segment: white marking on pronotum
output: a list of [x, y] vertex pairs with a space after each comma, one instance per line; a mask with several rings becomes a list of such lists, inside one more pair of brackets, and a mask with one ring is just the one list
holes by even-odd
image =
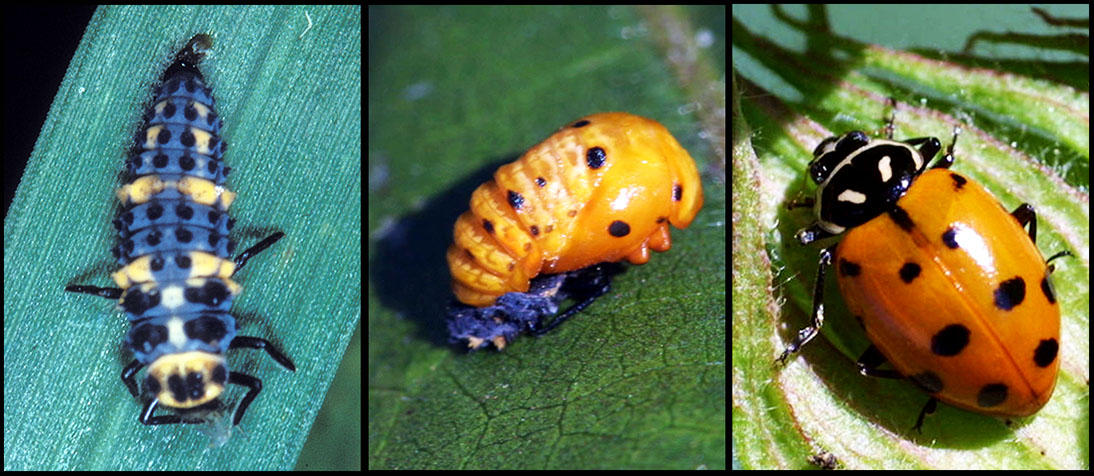
[[307, 20], [308, 24], [306, 28], [300, 35], [297, 40], [301, 40], [306, 33], [312, 28], [313, 24], [311, 19], [310, 16], [306, 10], [305, 12], [305, 16]]

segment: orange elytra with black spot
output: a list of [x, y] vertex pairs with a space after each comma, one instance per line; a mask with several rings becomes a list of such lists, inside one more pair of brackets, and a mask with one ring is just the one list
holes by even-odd
[[650, 250], [665, 251], [671, 247], [669, 224], [684, 229], [693, 221], [703, 202], [700, 180], [694, 160], [665, 127], [653, 120], [626, 113], [597, 113], [574, 121], [524, 153], [518, 160], [500, 167], [492, 179], [474, 190], [468, 211], [459, 217], [454, 227], [454, 241], [446, 253], [452, 277], [452, 289], [459, 301], [470, 306], [489, 306], [505, 293], [528, 291], [530, 280], [538, 275], [568, 272], [605, 262], [627, 261], [641, 265], [649, 260]]

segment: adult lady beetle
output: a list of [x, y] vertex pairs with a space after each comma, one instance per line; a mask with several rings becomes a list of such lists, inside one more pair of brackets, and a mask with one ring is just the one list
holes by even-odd
[[[795, 236], [803, 244], [846, 233], [838, 244], [821, 249], [810, 326], [802, 329], [778, 359], [781, 363], [816, 336], [824, 320], [823, 288], [826, 269], [835, 262], [838, 284], [849, 309], [863, 327], [872, 344], [858, 361], [861, 374], [892, 378], [906, 377], [932, 397], [920, 413], [914, 428], [919, 431], [925, 415], [935, 410], [935, 399], [978, 413], [1001, 416], [1026, 416], [1035, 413], [1051, 398], [1059, 365], [1060, 312], [1049, 277], [1053, 269], [1036, 248], [1036, 212], [1026, 203], [1009, 213], [983, 186], [950, 169], [958, 130], [945, 154], [928, 170], [927, 165], [941, 149], [938, 138], [929, 137], [893, 142], [890, 117], [887, 140], [869, 139], [863, 132], [855, 131], [820, 142], [809, 165], [811, 179], [818, 184], [815, 200], [805, 202], [813, 206], [817, 220]], [[876, 369], [888, 359], [896, 371]]]
[[[229, 383], [249, 388], [235, 410], [231, 425], [239, 425], [246, 410], [262, 389], [261, 379], [229, 369], [225, 355], [232, 348], [263, 349], [280, 365], [293, 372], [296, 366], [281, 350], [263, 338], [237, 335], [237, 320], [228, 312], [241, 287], [229, 278], [251, 258], [285, 236], [278, 231], [231, 260], [234, 244], [227, 236], [234, 223], [226, 213], [236, 195], [223, 187], [229, 170], [221, 161], [226, 145], [220, 138], [221, 121], [215, 111], [213, 98], [197, 65], [213, 41], [206, 35], [197, 35], [180, 51], [165, 72], [127, 165], [128, 182], [116, 192], [124, 208], [114, 223], [121, 239], [114, 252], [122, 269], [112, 274], [117, 289], [75, 284], [65, 290], [116, 299], [132, 325], [124, 342], [135, 358], [122, 370], [121, 378], [132, 396], [139, 397], [136, 373], [148, 366], [143, 386], [149, 398], [138, 418], [145, 425], [207, 422], [206, 417], [221, 410], [219, 398]], [[154, 415], [160, 404], [171, 409], [174, 414]]]
[[[520, 333], [544, 334], [609, 290], [612, 268], [597, 265], [625, 260], [638, 265], [649, 261], [650, 250], [665, 251], [671, 247], [669, 224], [686, 229], [702, 205], [702, 190], [695, 162], [664, 126], [655, 121], [626, 113], [601, 113], [584, 117], [566, 126], [526, 152], [515, 162], [499, 167], [492, 180], [478, 187], [471, 196], [470, 209], [459, 217], [454, 227], [454, 241], [447, 253], [453, 292], [460, 303], [449, 308], [448, 326], [453, 342], [466, 342], [472, 349], [493, 345], [500, 350]], [[559, 303], [570, 297], [579, 302], [544, 328], [542, 319], [557, 312]]]

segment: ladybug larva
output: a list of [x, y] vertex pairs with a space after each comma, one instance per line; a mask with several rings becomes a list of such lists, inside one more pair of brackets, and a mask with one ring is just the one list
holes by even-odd
[[[814, 207], [816, 222], [796, 234], [802, 245], [843, 234], [842, 240], [821, 250], [813, 297], [811, 325], [801, 330], [778, 359], [784, 362], [817, 335], [824, 320], [824, 279], [827, 269], [833, 266], [842, 296], [872, 344], [857, 361], [862, 375], [908, 379], [931, 396], [912, 429], [919, 430], [926, 414], [933, 412], [938, 401], [981, 414], [1015, 417], [1033, 415], [1049, 401], [1055, 386], [1059, 366], [1060, 310], [1050, 279], [1053, 258], [1071, 254], [1065, 251], [1045, 260], [1036, 246], [1036, 211], [1024, 202], [1010, 213], [983, 186], [952, 169], [957, 131], [944, 155], [931, 166], [930, 162], [943, 148], [934, 136], [893, 142], [891, 117], [886, 139], [872, 139], [859, 130], [826, 139], [817, 146], [809, 166], [811, 179], [818, 184], [816, 198], [803, 203]], [[888, 360], [894, 370], [878, 368]]]
[[[448, 327], [453, 341], [466, 343], [471, 349], [492, 345], [501, 350], [520, 333], [544, 334], [609, 290], [613, 267], [604, 264], [625, 260], [637, 265], [648, 262], [651, 250], [663, 252], [671, 247], [669, 225], [686, 229], [704, 203], [696, 163], [665, 127], [655, 121], [626, 113], [599, 113], [576, 120], [533, 147], [514, 162], [498, 168], [493, 178], [473, 191], [469, 210], [456, 219], [453, 243], [446, 252], [454, 292], [459, 302], [448, 309]], [[561, 302], [569, 297], [578, 303], [545, 326], [542, 319], [556, 313]]]
[[[211, 93], [197, 65], [213, 42], [209, 36], [201, 34], [191, 39], [166, 70], [127, 164], [127, 182], [116, 192], [123, 208], [114, 223], [120, 239], [114, 253], [122, 267], [111, 276], [118, 287], [71, 285], [65, 290], [116, 299], [132, 325], [123, 344], [135, 357], [121, 372], [122, 380], [133, 397], [140, 397], [135, 375], [145, 366], [144, 390], [148, 398], [137, 419], [147, 425], [207, 422], [206, 416], [222, 411], [220, 399], [228, 383], [248, 387], [234, 412], [232, 426], [239, 424], [246, 410], [263, 388], [260, 378], [230, 370], [225, 355], [230, 348], [262, 349], [286, 370], [295, 371], [294, 363], [276, 346], [263, 338], [237, 335], [237, 321], [228, 311], [241, 286], [230, 279], [248, 260], [285, 236], [278, 231], [232, 259], [234, 244], [227, 236], [234, 223], [227, 212], [236, 195], [224, 187], [229, 168], [222, 163], [225, 145], [220, 136], [221, 125]], [[155, 416], [160, 405], [174, 412]]]

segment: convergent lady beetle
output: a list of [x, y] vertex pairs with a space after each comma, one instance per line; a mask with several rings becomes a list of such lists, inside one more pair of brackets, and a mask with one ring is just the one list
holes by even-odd
[[[626, 113], [598, 113], [575, 120], [535, 146], [512, 163], [499, 167], [493, 178], [473, 191], [469, 210], [457, 219], [447, 259], [452, 278], [452, 291], [460, 302], [448, 310], [448, 327], [452, 340], [476, 348], [493, 345], [499, 350], [520, 333], [543, 334], [609, 290], [612, 270], [601, 263], [628, 262], [641, 265], [650, 259], [650, 250], [665, 252], [671, 247], [669, 225], [686, 229], [704, 203], [700, 179], [694, 160], [665, 127], [653, 120]], [[579, 302], [545, 326], [542, 319], [555, 313], [560, 303], [569, 297]]]
[[[942, 148], [937, 138], [927, 137], [893, 142], [891, 117], [886, 140], [869, 138], [860, 130], [825, 139], [816, 148], [808, 171], [818, 186], [815, 199], [803, 202], [814, 207], [816, 221], [795, 236], [803, 244], [846, 233], [841, 242], [821, 250], [813, 298], [811, 326], [802, 329], [778, 359], [781, 363], [816, 336], [824, 320], [823, 292], [825, 271], [834, 262], [839, 286], [848, 307], [873, 343], [857, 362], [862, 375], [908, 379], [933, 397], [920, 413], [914, 428], [918, 431], [926, 414], [934, 411], [937, 400], [978, 413], [1001, 416], [1028, 416], [1042, 408], [1053, 394], [1059, 363], [1060, 312], [1049, 277], [1053, 269], [1036, 248], [1036, 212], [1026, 203], [1009, 213], [983, 186], [950, 169], [958, 130], [945, 154], [928, 170], [927, 165]], [[896, 371], [876, 369], [888, 359]]]

